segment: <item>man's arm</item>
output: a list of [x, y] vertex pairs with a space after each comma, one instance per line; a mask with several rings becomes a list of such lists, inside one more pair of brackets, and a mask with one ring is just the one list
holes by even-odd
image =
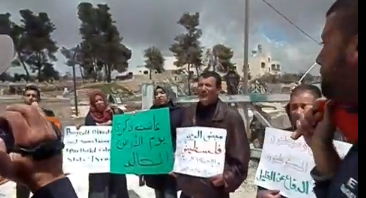
[[[340, 184], [344, 184], [350, 180], [351, 177], [355, 180], [358, 180], [358, 144], [355, 144], [350, 150], [340, 165], [335, 174], [330, 174], [326, 175], [322, 172], [316, 167], [311, 171], [311, 175], [315, 182], [314, 192], [317, 198], [328, 197], [337, 193], [339, 192], [331, 192], [335, 190], [330, 188], [332, 183]], [[336, 190], [340, 190], [340, 187], [337, 187]]]
[[244, 122], [240, 114], [235, 110], [230, 109], [228, 115], [230, 125], [230, 129], [228, 131], [227, 151], [227, 155], [226, 163], [228, 167], [225, 168], [224, 177], [225, 183], [225, 187], [227, 192], [234, 192], [243, 182], [247, 177], [248, 172], [248, 168], [250, 157], [250, 148], [245, 127]]
[[314, 191], [317, 197], [321, 198], [326, 197], [328, 196], [329, 190], [331, 183], [331, 181], [338, 168], [341, 161], [340, 157], [335, 149], [333, 144], [329, 145], [328, 143], [328, 146], [322, 145], [324, 146], [316, 146], [312, 149], [316, 166], [311, 172], [311, 175], [315, 182]]
[[43, 187], [34, 194], [32, 198], [78, 198], [78, 197], [70, 181], [67, 177], [60, 179], [53, 182]]

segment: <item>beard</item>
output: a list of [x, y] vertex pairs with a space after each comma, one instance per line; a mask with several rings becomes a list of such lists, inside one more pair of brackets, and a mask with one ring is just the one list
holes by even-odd
[[339, 86], [342, 81], [346, 80], [348, 80], [344, 78], [344, 70], [347, 70], [347, 63], [345, 55], [341, 53], [339, 53], [338, 58], [335, 60], [333, 65], [329, 67], [322, 67], [321, 72], [322, 79], [321, 83], [321, 87], [324, 97], [325, 97], [330, 100], [335, 100], [336, 102], [338, 98], [343, 96], [346, 91], [347, 93], [347, 90], [341, 90], [343, 89], [341, 88], [345, 86]]
[[323, 77], [322, 79], [321, 86], [321, 87], [324, 97], [331, 100], [334, 99], [335, 95], [335, 88], [333, 88], [333, 85], [330, 79], [327, 79]]

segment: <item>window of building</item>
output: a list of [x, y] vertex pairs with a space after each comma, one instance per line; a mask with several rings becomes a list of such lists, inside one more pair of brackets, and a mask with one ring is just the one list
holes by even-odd
[[277, 70], [280, 71], [281, 71], [281, 65], [279, 64], [277, 64]]
[[268, 62], [271, 62], [271, 57], [268, 57]]
[[266, 68], [266, 63], [264, 62], [261, 63], [261, 68], [264, 69]]
[[272, 64], [271, 66], [271, 70], [274, 71], [278, 70], [277, 69], [277, 68], [276, 64]]

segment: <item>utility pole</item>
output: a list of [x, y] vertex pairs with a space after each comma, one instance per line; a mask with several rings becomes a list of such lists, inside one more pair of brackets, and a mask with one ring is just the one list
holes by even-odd
[[[250, 24], [249, 26], [250, 19], [249, 21], [250, 13], [249, 14], [250, 6], [250, 0], [245, 0], [245, 14], [244, 35], [244, 55], [243, 76], [243, 90], [242, 90], [244, 94], [249, 94], [249, 43], [249, 36], [250, 30], [249, 32]], [[249, 106], [248, 104], [244, 104], [242, 105], [243, 111], [243, 121], [244, 119], [246, 129], [247, 137], [251, 138], [250, 124], [249, 111]]]
[[250, 3], [249, 1], [251, 0], [245, 0], [245, 15], [244, 34], [244, 56], [243, 75], [243, 88], [244, 94], [248, 94], [249, 78], [249, 37], [249, 27], [250, 29], [249, 20], [250, 15], [249, 11]]
[[79, 47], [78, 45], [75, 49], [74, 53], [72, 58], [73, 58], [72, 62], [73, 79], [74, 98], [75, 114], [77, 116], [79, 115], [78, 104], [77, 92], [76, 73], [76, 66], [77, 60], [76, 62], [78, 51], [79, 51]]

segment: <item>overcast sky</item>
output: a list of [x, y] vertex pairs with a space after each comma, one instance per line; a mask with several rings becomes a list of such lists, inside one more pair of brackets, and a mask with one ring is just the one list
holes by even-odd
[[[131, 66], [143, 65], [142, 53], [144, 49], [153, 45], [166, 52], [173, 41], [173, 37], [184, 30], [176, 23], [184, 11], [201, 13], [201, 26], [204, 35], [202, 39], [203, 45], [209, 47], [218, 43], [226, 44], [234, 49], [237, 57], [243, 57], [244, 8], [244, 0], [110, 0], [100, 1], [94, 0], [90, 3], [107, 3], [111, 6], [113, 16], [124, 39], [124, 43], [133, 50], [133, 59], [129, 62]], [[271, 51], [274, 59], [281, 61], [286, 72], [295, 72], [305, 70], [313, 64], [316, 56], [320, 49], [319, 45], [307, 38], [265, 4], [262, 0], [250, 0], [250, 17], [251, 22], [250, 47], [254, 49], [257, 44], [262, 44], [266, 49]], [[0, 13], [9, 12], [13, 15], [13, 20], [19, 20], [18, 10], [23, 9], [30, 9], [36, 12], [47, 12], [57, 27], [53, 37], [59, 45], [71, 47], [80, 42], [80, 37], [78, 33], [79, 21], [76, 14], [77, 5], [83, 1], [75, 0], [0, 0]], [[305, 31], [320, 42], [320, 35], [325, 19], [325, 13], [335, 0], [267, 0], [275, 7]], [[56, 68], [66, 71], [62, 67], [63, 59], [60, 55]]]

